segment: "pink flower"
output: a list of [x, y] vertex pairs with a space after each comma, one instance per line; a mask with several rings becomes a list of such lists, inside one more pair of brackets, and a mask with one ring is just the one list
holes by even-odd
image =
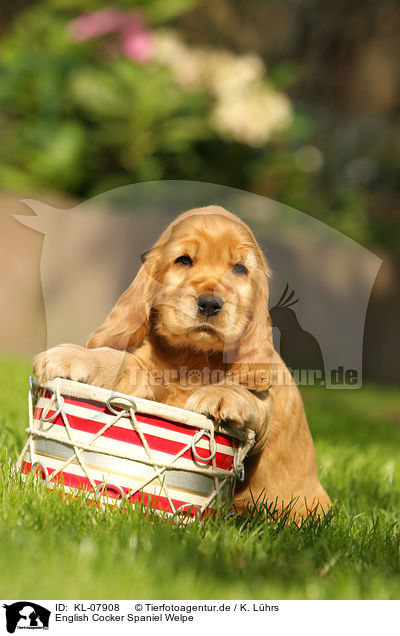
[[153, 52], [153, 45], [151, 33], [144, 28], [137, 28], [132, 25], [128, 28], [125, 28], [122, 34], [122, 41], [121, 39], [122, 50], [126, 57], [134, 61], [145, 63], [151, 59]]
[[70, 23], [71, 35], [75, 41], [80, 42], [112, 32], [120, 30], [124, 26], [125, 18], [125, 14], [110, 7], [93, 13], [85, 13]]
[[119, 46], [122, 53], [128, 58], [136, 62], [145, 63], [151, 59], [153, 52], [153, 44], [151, 32], [147, 29], [141, 15], [136, 11], [122, 11], [109, 7], [96, 12], [83, 14], [69, 24], [72, 39], [77, 42], [81, 42], [93, 38], [112, 33], [119, 33]]

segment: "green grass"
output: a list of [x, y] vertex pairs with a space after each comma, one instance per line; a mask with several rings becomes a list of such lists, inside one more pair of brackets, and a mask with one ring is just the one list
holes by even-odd
[[400, 537], [398, 523], [400, 504], [399, 470], [400, 466], [400, 391], [369, 386], [357, 391], [329, 391], [307, 388], [303, 393], [310, 424], [316, 445], [321, 479], [335, 503], [332, 516], [322, 522], [310, 521], [301, 527], [269, 524], [259, 515], [214, 521], [182, 528], [157, 519], [152, 522], [139, 511], [119, 511], [111, 508], [102, 515], [79, 498], [65, 502], [58, 492], [50, 494], [38, 483], [21, 488], [9, 475], [8, 458], [15, 459], [23, 446], [27, 421], [26, 393], [30, 364], [10, 357], [0, 362], [0, 440], [1, 444], [0, 533], [0, 598], [107, 599], [141, 598], [274, 599], [300, 598], [339, 599], [357, 598], [394, 599], [400, 597]]

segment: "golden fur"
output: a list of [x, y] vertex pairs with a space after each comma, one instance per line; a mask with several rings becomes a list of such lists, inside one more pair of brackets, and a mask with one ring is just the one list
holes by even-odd
[[[214, 419], [217, 424], [223, 420], [233, 427], [249, 427], [256, 432], [256, 444], [246, 462], [246, 481], [236, 489], [235, 505], [240, 510], [253, 499], [265, 498], [279, 509], [291, 503], [301, 516], [309, 509], [326, 512], [330, 505], [329, 498], [319, 482], [314, 448], [299, 392], [287, 368], [273, 347], [271, 321], [268, 311], [268, 266], [251, 230], [239, 219], [218, 205], [187, 211], [171, 223], [144, 258], [144, 263], [130, 286], [122, 295], [103, 324], [91, 334], [86, 346], [61, 345], [37, 356], [33, 365], [40, 381], [62, 376], [203, 413]], [[217, 315], [205, 316], [200, 314], [196, 299], [203, 294], [220, 297], [224, 303]]]

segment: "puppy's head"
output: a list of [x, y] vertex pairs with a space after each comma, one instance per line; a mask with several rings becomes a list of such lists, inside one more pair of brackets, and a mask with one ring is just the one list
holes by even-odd
[[170, 236], [166, 242], [154, 248], [158, 253], [158, 280], [161, 284], [154, 302], [156, 310], [155, 328], [172, 346], [183, 347], [188, 346], [205, 351], [222, 351], [235, 346], [246, 332], [260, 294], [260, 287], [267, 284], [265, 267], [259, 250], [251, 234], [245, 225], [219, 213], [205, 214], [201, 212], [182, 218], [171, 227]]
[[177, 218], [165, 231], [152, 249], [144, 255], [144, 263], [133, 283], [121, 297], [104, 324], [92, 334], [87, 344], [88, 347], [109, 346], [122, 349], [136, 346], [152, 328], [173, 347], [190, 347], [198, 351], [235, 351], [236, 361], [247, 357], [259, 360], [267, 355], [266, 346], [268, 342], [268, 358], [272, 346], [270, 322], [268, 311], [268, 267], [251, 231], [241, 220], [217, 205], [189, 211]]

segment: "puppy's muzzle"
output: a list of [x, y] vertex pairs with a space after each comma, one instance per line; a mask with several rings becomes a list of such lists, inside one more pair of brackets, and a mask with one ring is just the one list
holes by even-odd
[[212, 295], [200, 295], [197, 299], [197, 304], [199, 309], [199, 313], [204, 316], [209, 317], [214, 316], [219, 313], [223, 306], [224, 302], [221, 297]]

